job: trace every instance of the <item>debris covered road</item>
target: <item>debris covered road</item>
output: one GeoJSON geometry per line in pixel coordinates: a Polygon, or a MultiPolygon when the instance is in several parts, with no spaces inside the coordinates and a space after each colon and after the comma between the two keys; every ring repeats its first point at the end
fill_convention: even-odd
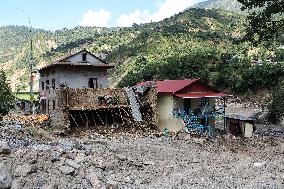
{"type": "Polygon", "coordinates": [[[284,149],[283,136],[264,136],[256,135],[250,139],[242,139],[227,135],[217,135],[216,139],[209,141],[199,140],[191,138],[184,132],[172,137],[160,136],[145,136],[126,133],[117,134],[113,137],[107,137],[92,131],[86,131],[80,137],[72,135],[61,137],[50,136],[46,131],[37,131],[9,126],[0,126],[0,188],[24,189],[41,188],[39,189],[105,188],[204,188],[284,188],[284,149]]]}

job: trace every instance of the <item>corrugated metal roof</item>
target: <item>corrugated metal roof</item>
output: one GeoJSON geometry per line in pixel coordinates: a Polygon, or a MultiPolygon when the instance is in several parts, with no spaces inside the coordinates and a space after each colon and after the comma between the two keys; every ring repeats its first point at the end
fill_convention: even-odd
{"type": "Polygon", "coordinates": [[[262,111],[259,109],[250,108],[240,107],[226,107],[225,112],[225,117],[227,118],[243,120],[253,120],[257,119],[257,118],[262,111]]]}
{"type": "Polygon", "coordinates": [[[157,92],[160,93],[174,93],[182,89],[200,79],[188,79],[186,80],[169,80],[157,81],[157,92]]]}

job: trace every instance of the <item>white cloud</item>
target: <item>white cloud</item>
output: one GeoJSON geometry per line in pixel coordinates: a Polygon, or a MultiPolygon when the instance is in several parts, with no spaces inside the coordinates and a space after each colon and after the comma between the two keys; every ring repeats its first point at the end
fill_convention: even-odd
{"type": "Polygon", "coordinates": [[[80,22],[80,26],[90,26],[105,27],[109,26],[109,24],[111,17],[111,12],[108,11],[103,9],[101,9],[97,11],[89,10],[85,13],[84,14],[82,18],[82,21],[80,22]]]}
{"type": "Polygon", "coordinates": [[[167,18],[175,14],[180,12],[189,7],[195,4],[201,0],[164,0],[163,2],[159,3],[159,10],[151,14],[148,10],[144,10],[142,11],[138,9],[128,14],[124,14],[120,16],[117,20],[117,25],[120,26],[130,26],[134,23],[140,24],[141,23],[146,23],[152,21],[159,21],[165,18],[167,18]]]}
{"type": "Polygon", "coordinates": [[[120,16],[117,20],[117,25],[120,26],[130,26],[134,23],[138,24],[148,22],[150,17],[151,16],[149,11],[147,10],[140,11],[142,10],[139,9],[137,9],[131,13],[127,14],[124,14],[120,16]]]}

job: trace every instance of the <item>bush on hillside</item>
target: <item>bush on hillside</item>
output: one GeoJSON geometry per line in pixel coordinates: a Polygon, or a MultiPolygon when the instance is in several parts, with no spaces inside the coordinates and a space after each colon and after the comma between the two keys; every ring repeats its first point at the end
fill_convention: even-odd
{"type": "Polygon", "coordinates": [[[14,96],[7,81],[6,75],[5,75],[4,71],[0,71],[0,115],[4,115],[8,113],[10,109],[12,109],[14,106],[14,96]]]}
{"type": "Polygon", "coordinates": [[[283,86],[273,92],[273,97],[272,102],[269,107],[269,114],[268,118],[270,122],[275,124],[279,123],[284,116],[284,85],[281,85],[283,86]]]}

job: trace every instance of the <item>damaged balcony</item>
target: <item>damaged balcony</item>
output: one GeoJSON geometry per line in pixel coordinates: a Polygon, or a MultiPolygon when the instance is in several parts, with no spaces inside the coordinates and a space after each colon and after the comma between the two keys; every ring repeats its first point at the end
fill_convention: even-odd
{"type": "Polygon", "coordinates": [[[56,128],[69,129],[75,127],[90,127],[102,125],[110,125],[116,123],[131,123],[133,119],[131,112],[128,94],[125,89],[75,89],[65,88],[57,91],[56,100],[58,106],[54,109],[50,111],[50,116],[52,123],[56,128]]]}

